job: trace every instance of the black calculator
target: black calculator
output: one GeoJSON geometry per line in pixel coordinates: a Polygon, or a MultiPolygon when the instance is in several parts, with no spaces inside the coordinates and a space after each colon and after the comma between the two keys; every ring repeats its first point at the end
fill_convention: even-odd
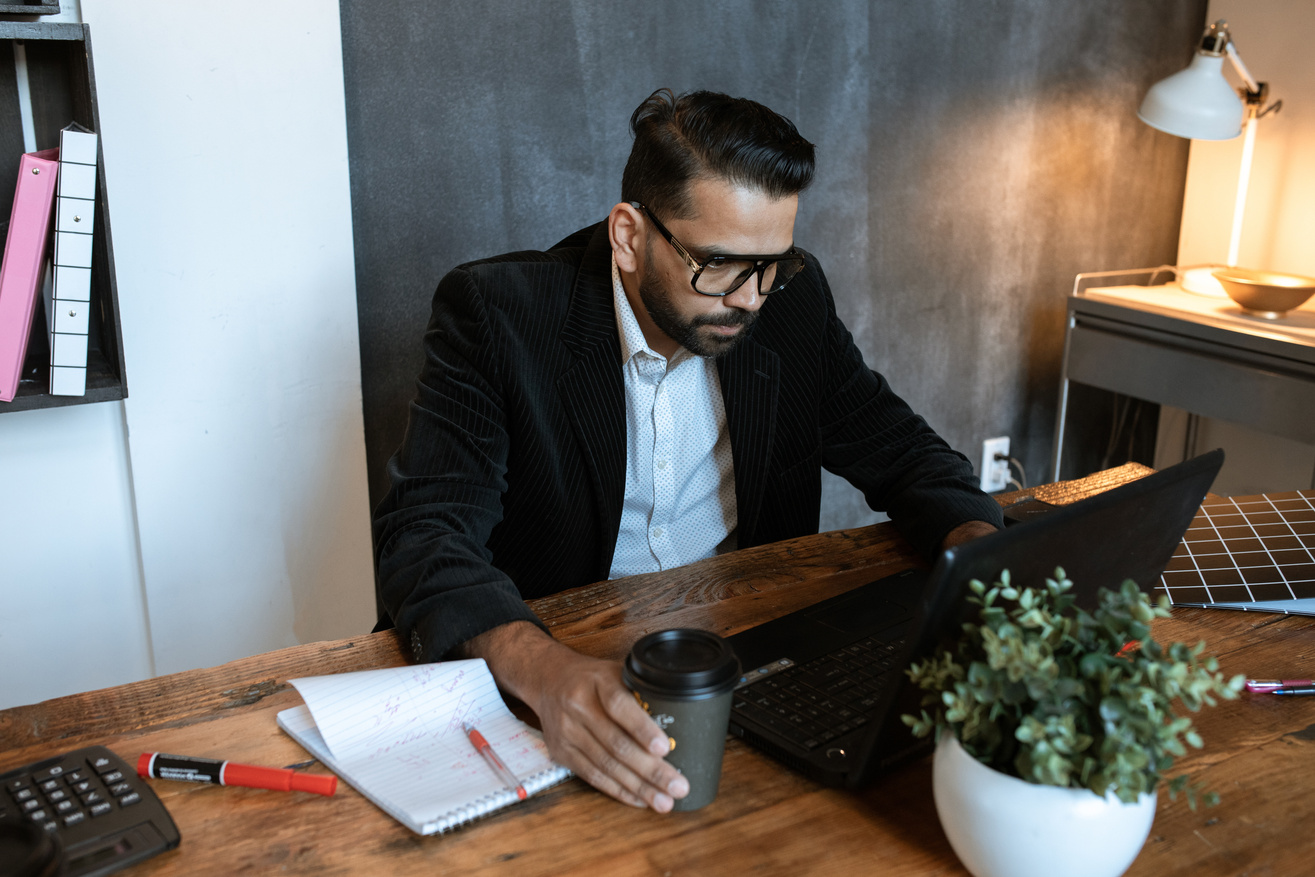
{"type": "Polygon", "coordinates": [[[49,758],[0,774],[0,820],[22,819],[59,839],[67,877],[108,874],[180,845],[180,835],[167,810],[151,788],[122,759],[103,746],[91,746],[49,758]]]}

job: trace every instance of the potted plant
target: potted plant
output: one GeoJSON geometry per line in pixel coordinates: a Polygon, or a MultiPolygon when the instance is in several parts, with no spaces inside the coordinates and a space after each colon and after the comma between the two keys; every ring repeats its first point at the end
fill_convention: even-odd
{"type": "MultiPolygon", "coordinates": [[[[1006,570],[992,587],[973,580],[969,602],[980,608],[955,639],[906,672],[925,693],[922,715],[902,717],[918,736],[940,733],[932,770],[935,799],[940,820],[959,858],[976,877],[1024,877],[1063,874],[1073,877],[1117,877],[1131,865],[1150,830],[1159,785],[1176,757],[1203,745],[1189,718],[1172,712],[1173,701],[1193,711],[1237,696],[1244,678],[1224,679],[1214,657],[1203,657],[1204,643],[1161,645],[1151,638],[1151,621],[1169,615],[1167,597],[1155,604],[1130,580],[1117,591],[1101,590],[1098,607],[1092,614],[1075,605],[1071,583],[1060,568],[1041,588],[1015,587],[1006,570]]],[[[1193,807],[1202,791],[1181,775],[1168,783],[1171,798],[1184,791],[1193,807]]]]}

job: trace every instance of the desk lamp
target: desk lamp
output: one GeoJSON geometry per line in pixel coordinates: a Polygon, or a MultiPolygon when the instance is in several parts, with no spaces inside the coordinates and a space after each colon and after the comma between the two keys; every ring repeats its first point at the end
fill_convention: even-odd
{"type": "MultiPolygon", "coordinates": [[[[1139,118],[1153,127],[1179,137],[1208,140],[1232,139],[1246,130],[1237,188],[1227,265],[1232,268],[1237,263],[1243,217],[1252,161],[1256,121],[1281,107],[1281,100],[1264,107],[1268,94],[1268,84],[1256,81],[1238,55],[1225,20],[1221,19],[1206,27],[1195,55],[1187,68],[1153,85],[1138,110],[1139,118]],[[1223,75],[1223,63],[1226,56],[1246,87],[1235,92],[1223,75]]],[[[1197,272],[1186,272],[1182,285],[1192,291],[1223,296],[1224,290],[1205,268],[1197,272]]]]}

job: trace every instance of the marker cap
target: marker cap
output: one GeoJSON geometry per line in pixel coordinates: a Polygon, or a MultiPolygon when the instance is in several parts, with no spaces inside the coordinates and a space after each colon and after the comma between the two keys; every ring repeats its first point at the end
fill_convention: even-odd
{"type": "Polygon", "coordinates": [[[327,796],[331,796],[335,793],[338,780],[336,776],[329,774],[311,774],[298,772],[293,774],[291,780],[291,789],[309,792],[327,796]]]}

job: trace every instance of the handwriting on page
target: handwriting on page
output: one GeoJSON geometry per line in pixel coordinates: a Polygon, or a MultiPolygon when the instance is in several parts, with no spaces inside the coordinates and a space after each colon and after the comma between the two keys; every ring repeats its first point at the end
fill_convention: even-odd
{"type": "Polygon", "coordinates": [[[473,660],[391,668],[292,680],[302,694],[330,751],[339,759],[355,759],[387,755],[404,747],[413,749],[439,745],[455,756],[461,751],[458,747],[465,739],[460,732],[463,721],[477,721],[485,712],[506,711],[483,661],[473,660]]]}

